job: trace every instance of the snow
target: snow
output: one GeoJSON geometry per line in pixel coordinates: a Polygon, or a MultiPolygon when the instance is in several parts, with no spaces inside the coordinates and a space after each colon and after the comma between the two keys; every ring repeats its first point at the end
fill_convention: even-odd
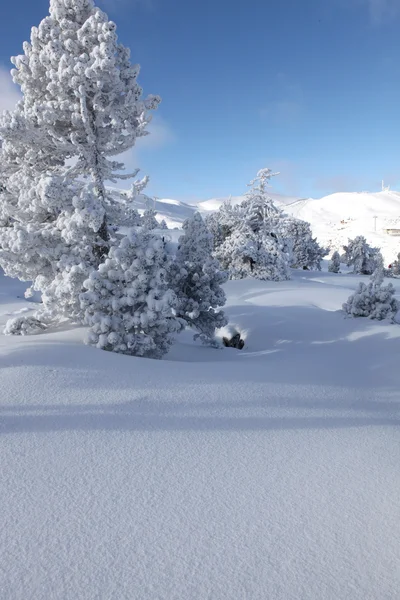
{"type": "MultiPolygon", "coordinates": [[[[154,208],[156,211],[160,222],[164,219],[169,229],[181,228],[184,221],[193,216],[197,209],[196,207],[177,200],[169,199],[156,199],[150,204],[150,208],[154,208]]],[[[139,195],[135,200],[134,205],[141,215],[149,206],[148,197],[141,195],[139,195]]]]}
{"type": "Polygon", "coordinates": [[[385,192],[371,193],[364,192],[356,193],[336,193],[320,199],[301,200],[286,207],[285,210],[296,217],[310,222],[314,233],[322,244],[330,244],[334,250],[341,250],[342,245],[347,242],[348,238],[353,238],[359,235],[363,235],[367,238],[367,242],[373,246],[380,248],[387,264],[392,263],[399,251],[399,238],[389,236],[384,230],[391,227],[400,229],[400,193],[393,191],[383,191],[385,192]],[[374,216],[376,216],[376,231],[374,216]]]}
{"type": "MultiPolygon", "coordinates": [[[[342,247],[349,239],[363,234],[370,245],[380,248],[384,257],[386,266],[395,260],[400,249],[400,238],[388,235],[384,230],[388,228],[400,228],[400,193],[395,191],[386,191],[374,193],[364,192],[335,193],[319,199],[301,199],[294,197],[277,194],[269,190],[269,194],[277,205],[287,213],[310,223],[313,233],[321,245],[331,245],[332,251],[337,250],[342,253],[342,247]],[[377,216],[375,233],[375,223],[373,216],[377,216]]],[[[157,200],[156,207],[160,220],[164,217],[169,227],[180,227],[185,219],[191,216],[197,208],[204,216],[217,209],[225,202],[230,201],[233,205],[238,204],[244,200],[244,196],[227,197],[211,199],[198,203],[196,207],[177,201],[172,214],[171,206],[164,206],[170,204],[171,200],[157,200]]]]}
{"type": "MultiPolygon", "coordinates": [[[[84,329],[67,327],[31,337],[0,337],[1,384],[0,449],[2,459],[0,537],[0,567],[1,597],[9,600],[42,599],[191,600],[240,598],[286,600],[389,600],[397,597],[400,584],[400,504],[398,413],[400,378],[398,366],[399,326],[362,319],[346,319],[338,309],[363,277],[296,271],[290,281],[276,283],[251,280],[231,281],[224,286],[229,301],[226,310],[231,322],[247,333],[244,351],[211,349],[193,342],[191,332],[182,335],[165,360],[153,361],[108,353],[83,345],[84,329]]],[[[23,285],[3,277],[0,281],[0,324],[35,304],[23,299],[23,285]]],[[[399,280],[393,280],[399,295],[399,280]]]]}

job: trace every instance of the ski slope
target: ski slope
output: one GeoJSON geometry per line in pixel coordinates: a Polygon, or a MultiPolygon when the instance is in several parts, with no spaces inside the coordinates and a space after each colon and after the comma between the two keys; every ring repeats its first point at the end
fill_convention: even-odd
{"type": "MultiPolygon", "coordinates": [[[[63,328],[32,337],[0,337],[0,449],[2,473],[0,480],[0,597],[5,600],[205,600],[339,600],[395,600],[400,586],[399,368],[400,326],[360,319],[345,319],[339,309],[360,278],[349,275],[295,272],[291,281],[277,283],[242,280],[226,284],[229,319],[247,336],[244,351],[209,349],[193,342],[189,332],[182,335],[165,360],[153,361],[111,354],[82,345],[83,328],[63,328]]],[[[35,304],[24,299],[22,284],[0,277],[0,330],[11,315],[29,314],[35,304]]]]}
{"type": "Polygon", "coordinates": [[[336,193],[317,200],[313,199],[297,201],[286,207],[286,211],[296,217],[310,222],[314,233],[323,245],[328,245],[334,250],[340,250],[343,245],[349,238],[353,238],[357,235],[364,235],[369,243],[380,248],[387,263],[392,262],[400,251],[400,237],[393,237],[384,232],[386,228],[400,228],[400,193],[392,191],[385,191],[377,193],[336,193]]]}

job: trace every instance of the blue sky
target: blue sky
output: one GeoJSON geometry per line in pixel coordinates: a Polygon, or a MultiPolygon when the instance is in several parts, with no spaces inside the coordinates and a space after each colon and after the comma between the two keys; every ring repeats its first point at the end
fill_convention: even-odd
{"type": "MultiPolygon", "coordinates": [[[[275,190],[292,195],[317,197],[336,191],[377,190],[382,178],[393,187],[400,188],[400,150],[398,141],[400,120],[400,1],[393,0],[240,0],[102,0],[99,4],[117,24],[120,41],[131,48],[133,61],[142,64],[141,83],[146,93],[159,93],[164,100],[153,121],[153,134],[138,144],[130,160],[151,177],[150,194],[191,201],[210,197],[241,194],[259,167],[270,166],[282,173],[275,181],[275,190]]],[[[0,12],[0,66],[9,69],[9,55],[21,53],[22,41],[29,38],[30,27],[37,24],[48,12],[48,0],[19,0],[17,11],[13,2],[3,3],[0,12]]],[[[14,93],[2,69],[0,76],[0,108],[10,103],[14,93]]]]}

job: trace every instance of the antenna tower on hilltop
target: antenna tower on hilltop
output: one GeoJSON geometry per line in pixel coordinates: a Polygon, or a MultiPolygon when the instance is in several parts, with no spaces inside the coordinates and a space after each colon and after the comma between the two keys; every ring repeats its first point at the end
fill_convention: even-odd
{"type": "Polygon", "coordinates": [[[390,184],[389,186],[385,186],[384,184],[384,180],[382,180],[382,191],[390,191],[390,184]]]}

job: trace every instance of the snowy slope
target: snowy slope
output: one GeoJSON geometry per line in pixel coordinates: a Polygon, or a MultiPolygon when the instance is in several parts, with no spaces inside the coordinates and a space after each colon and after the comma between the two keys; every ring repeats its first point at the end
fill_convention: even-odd
{"type": "Polygon", "coordinates": [[[392,191],[386,191],[377,193],[336,193],[317,200],[313,199],[296,202],[286,207],[286,211],[294,216],[307,221],[311,223],[314,233],[322,243],[330,245],[333,250],[340,250],[342,246],[347,240],[361,234],[365,236],[368,242],[382,249],[386,262],[392,262],[400,250],[400,238],[388,236],[384,230],[391,227],[400,228],[400,193],[392,191]],[[375,233],[375,215],[377,217],[375,233]]]}
{"type": "MultiPolygon", "coordinates": [[[[187,204],[173,199],[150,199],[144,195],[138,195],[135,199],[135,207],[141,215],[148,207],[157,210],[159,222],[164,219],[169,229],[181,228],[184,221],[192,216],[196,210],[198,210],[196,206],[187,204]]],[[[118,202],[118,197],[122,194],[126,194],[126,191],[110,187],[108,190],[114,195],[114,199],[118,202]]]]}
{"type": "MultiPolygon", "coordinates": [[[[337,310],[359,280],[353,276],[296,272],[292,281],[279,283],[248,281],[227,283],[229,320],[248,332],[244,351],[209,349],[193,343],[189,334],[183,335],[166,360],[156,362],[111,354],[82,345],[83,329],[62,330],[26,338],[0,336],[0,450],[2,470],[0,481],[0,597],[6,600],[189,600],[299,600],[392,600],[398,597],[400,552],[399,407],[400,373],[398,367],[400,326],[344,318],[337,310]]],[[[0,278],[0,327],[9,316],[33,308],[22,296],[23,286],[0,278]]]]}
{"type": "MultiPolygon", "coordinates": [[[[400,228],[400,193],[392,191],[387,191],[376,193],[336,193],[320,199],[299,199],[272,193],[271,196],[287,213],[311,223],[314,234],[323,245],[328,245],[332,251],[337,250],[342,251],[342,247],[349,239],[359,235],[364,235],[369,243],[380,248],[387,264],[393,261],[400,251],[400,237],[389,236],[385,231],[386,228],[400,228]],[[375,230],[374,216],[377,217],[375,230]]],[[[218,209],[224,202],[229,201],[233,204],[241,203],[243,196],[235,196],[230,198],[215,198],[201,202],[196,206],[169,199],[161,199],[156,201],[155,206],[160,218],[164,218],[170,227],[180,227],[185,219],[192,215],[195,210],[199,210],[205,215],[218,209]]],[[[144,206],[138,206],[140,210],[144,206]]]]}

